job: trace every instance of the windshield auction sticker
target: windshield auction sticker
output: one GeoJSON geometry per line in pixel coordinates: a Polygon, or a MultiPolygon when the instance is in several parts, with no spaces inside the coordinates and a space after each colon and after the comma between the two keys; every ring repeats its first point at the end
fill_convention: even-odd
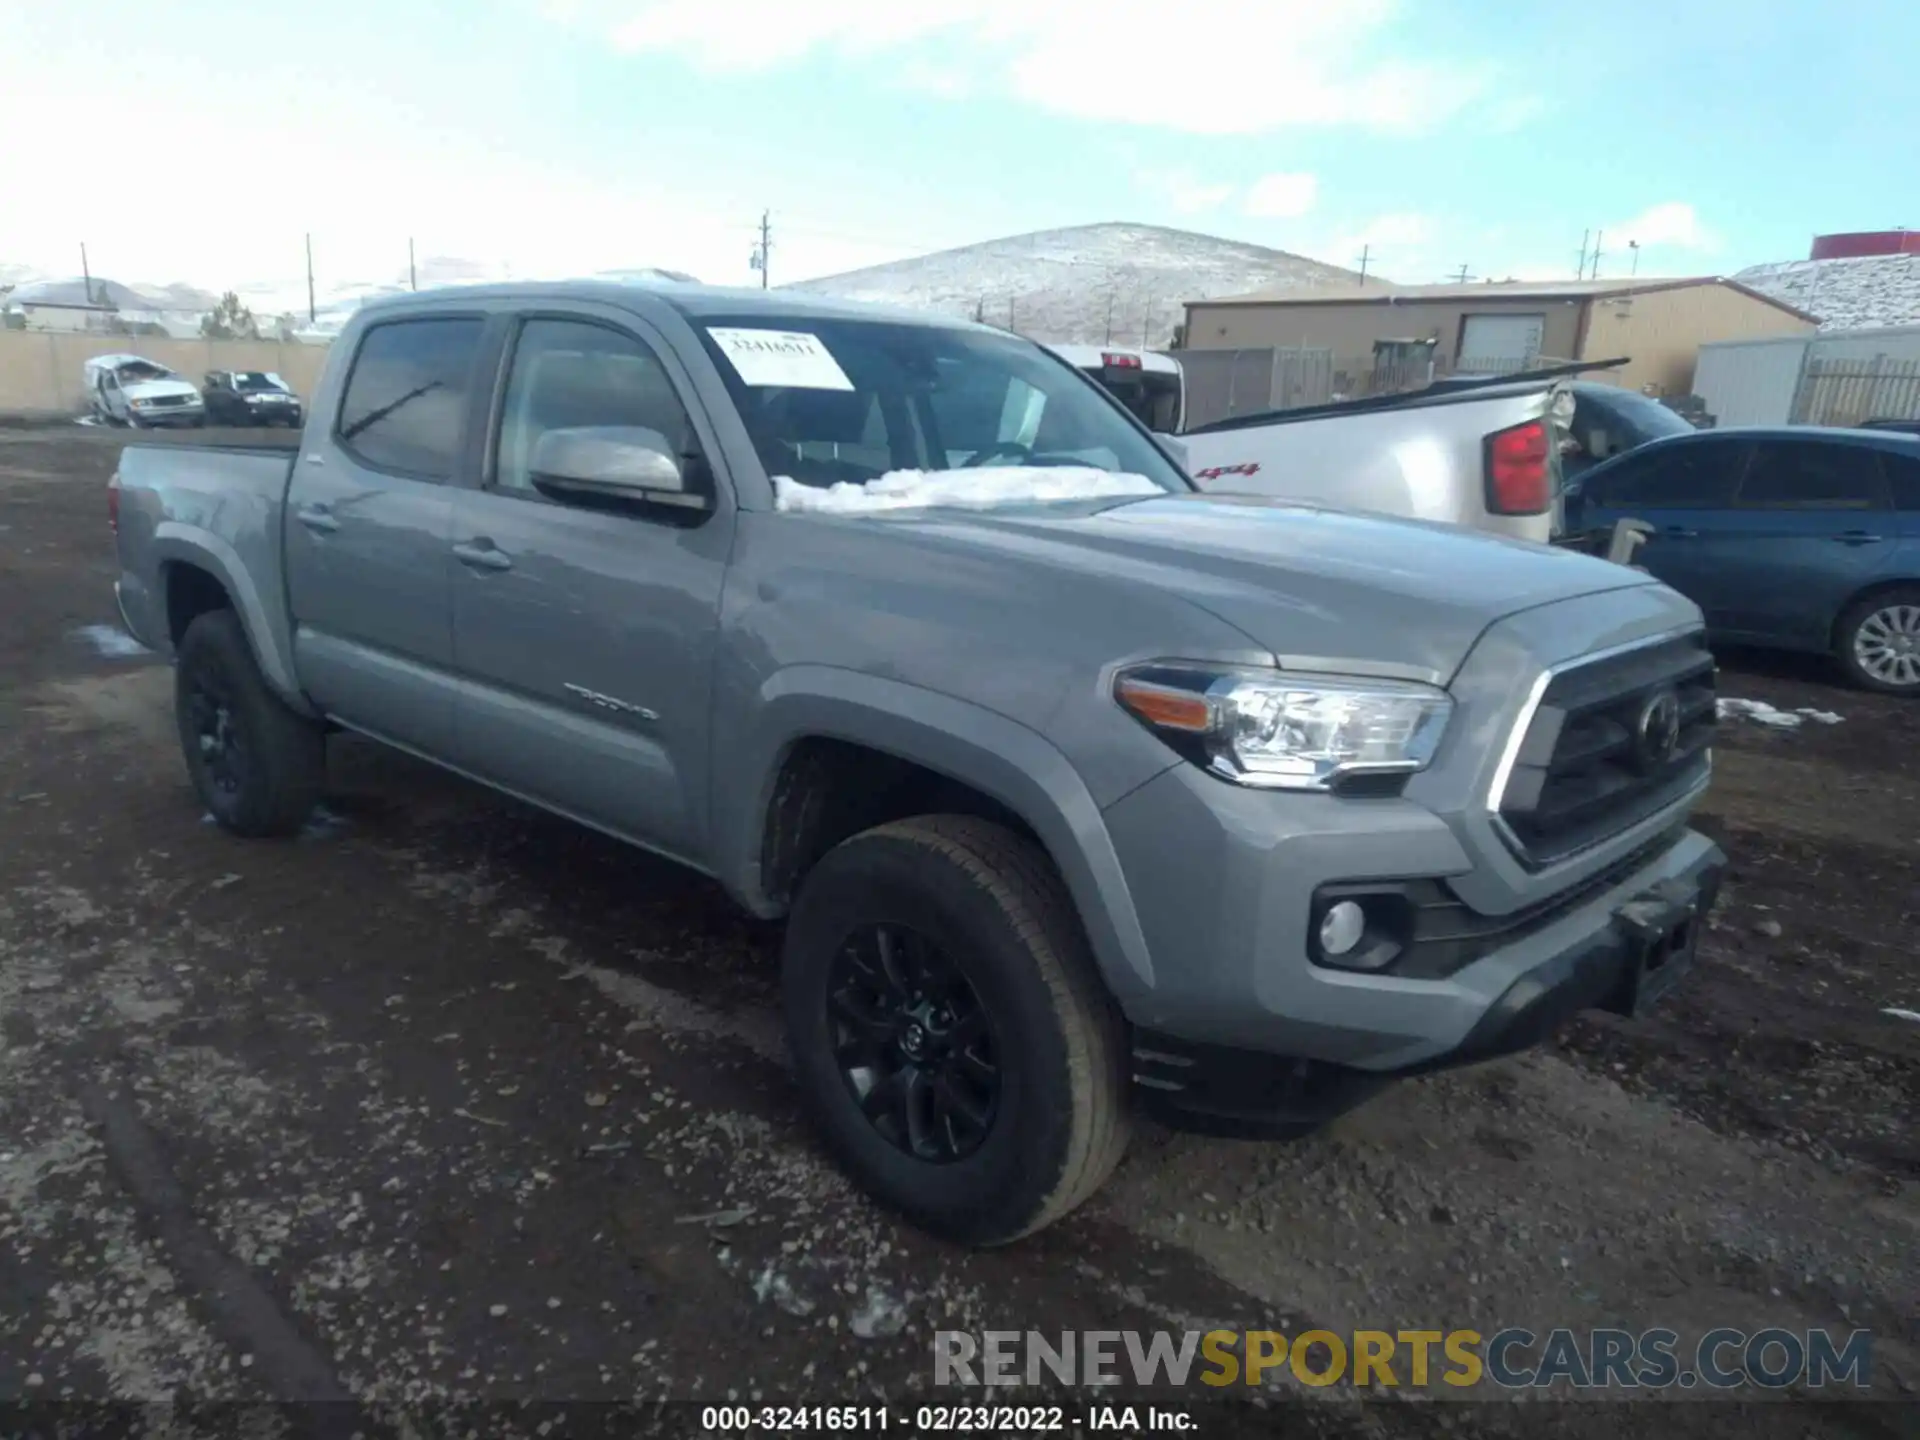
{"type": "Polygon", "coordinates": [[[843,391],[853,391],[852,382],[816,334],[759,329],[714,327],[708,331],[744,382],[755,387],[787,387],[843,391]]]}

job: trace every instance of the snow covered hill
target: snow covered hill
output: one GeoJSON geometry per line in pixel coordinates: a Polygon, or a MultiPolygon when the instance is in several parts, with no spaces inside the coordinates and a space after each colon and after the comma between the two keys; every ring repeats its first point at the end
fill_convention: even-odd
{"type": "Polygon", "coordinates": [[[792,290],[941,311],[1004,326],[1045,342],[1165,346],[1184,317],[1184,301],[1283,286],[1306,288],[1350,285],[1360,277],[1354,272],[1283,251],[1180,230],[1130,223],[1104,223],[1014,236],[782,287],[792,290]]]}
{"type": "Polygon", "coordinates": [[[1894,255],[1764,264],[1743,269],[1733,278],[1768,295],[1819,317],[1825,330],[1920,324],[1920,255],[1894,255]]]}

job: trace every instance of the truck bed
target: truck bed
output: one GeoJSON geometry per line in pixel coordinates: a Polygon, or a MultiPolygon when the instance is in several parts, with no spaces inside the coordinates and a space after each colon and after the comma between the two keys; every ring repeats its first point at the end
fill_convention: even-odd
{"type": "Polygon", "coordinates": [[[117,520],[122,568],[116,587],[123,619],[135,638],[162,653],[171,653],[173,638],[168,621],[166,565],[175,554],[192,554],[203,565],[208,554],[223,558],[226,574],[220,577],[248,616],[250,633],[273,637],[282,655],[286,650],[281,518],[299,444],[297,434],[290,445],[134,443],[123,449],[112,483],[118,489],[117,520]]]}

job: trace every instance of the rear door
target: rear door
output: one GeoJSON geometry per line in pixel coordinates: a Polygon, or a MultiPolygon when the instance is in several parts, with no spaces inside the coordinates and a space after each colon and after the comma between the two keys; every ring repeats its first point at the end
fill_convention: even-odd
{"type": "Polygon", "coordinates": [[[1727,523],[1707,542],[1707,563],[1726,573],[1731,604],[1726,630],[1757,640],[1803,648],[1826,650],[1838,612],[1890,562],[1898,541],[1897,522],[1889,500],[1877,448],[1811,437],[1805,440],[1759,441],[1727,523]]]}
{"type": "Polygon", "coordinates": [[[362,332],[330,431],[303,448],[290,489],[285,527],[286,565],[298,671],[309,693],[334,717],[388,740],[440,757],[451,742],[455,692],[449,575],[455,477],[459,470],[485,326],[482,315],[437,315],[379,321],[362,332]]]}
{"type": "Polygon", "coordinates": [[[614,509],[559,501],[534,488],[530,462],[541,434],[567,427],[640,426],[669,437],[690,479],[713,488],[707,457],[719,453],[676,357],[651,329],[621,311],[525,315],[513,338],[481,486],[460,491],[454,528],[453,608],[455,657],[462,679],[456,752],[462,767],[503,787],[676,856],[695,858],[704,850],[712,651],[733,527],[732,509],[716,505],[703,512],[665,507],[614,509]]]}
{"type": "Polygon", "coordinates": [[[1753,447],[1746,442],[1716,437],[1661,445],[1628,456],[1584,478],[1581,528],[1609,528],[1624,518],[1643,520],[1653,531],[1636,556],[1636,563],[1701,606],[1709,626],[1717,630],[1729,624],[1738,597],[1731,593],[1731,580],[1714,557],[1715,538],[1727,524],[1739,482],[1753,447]]]}

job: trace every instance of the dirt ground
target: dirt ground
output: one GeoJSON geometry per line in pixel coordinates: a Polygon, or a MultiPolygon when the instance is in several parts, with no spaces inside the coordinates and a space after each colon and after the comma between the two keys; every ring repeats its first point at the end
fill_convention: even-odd
{"type": "MultiPolygon", "coordinates": [[[[1650,1019],[1582,1019],[1542,1052],[1398,1087],[1317,1138],[1281,1147],[1143,1132],[1109,1187],[1083,1211],[1025,1245],[974,1255],[926,1241],[849,1190],[800,1124],[776,1024],[776,929],[744,919],[708,882],[369,744],[337,739],[329,806],[298,842],[249,845],[202,822],[171,738],[170,671],[146,653],[116,653],[104,484],[124,436],[73,428],[0,430],[0,1400],[350,1401],[429,1412],[446,1402],[906,1402],[930,1395],[934,1330],[1502,1328],[1870,1328],[1875,1336],[1872,1401],[1739,1405],[1694,1394],[1623,1403],[1355,1403],[1351,1392],[1294,1387],[1181,1397],[1209,1434],[1533,1434],[1596,1424],[1612,1435],[1912,1434],[1920,1375],[1920,1022],[1913,943],[1920,888],[1920,709],[1833,687],[1820,665],[1728,655],[1721,693],[1841,715],[1788,731],[1729,720],[1703,821],[1732,856],[1731,884],[1694,976],[1650,1019]]],[[[481,1435],[517,1424],[504,1406],[484,1413],[481,1435]]]]}

